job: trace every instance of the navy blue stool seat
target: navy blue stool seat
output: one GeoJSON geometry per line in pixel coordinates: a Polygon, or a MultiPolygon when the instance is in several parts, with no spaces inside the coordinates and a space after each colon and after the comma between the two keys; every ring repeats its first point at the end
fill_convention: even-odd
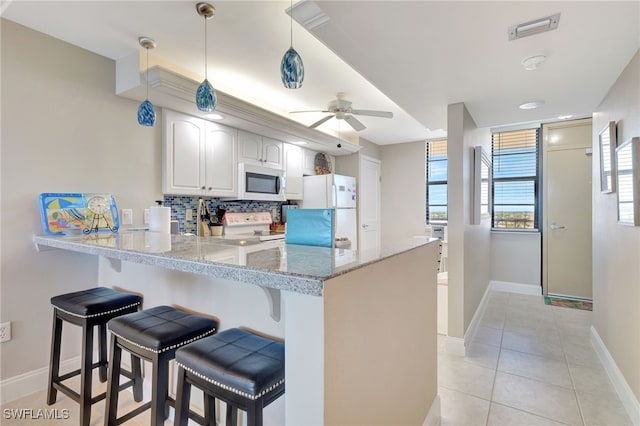
{"type": "MultiPolygon", "coordinates": [[[[138,295],[117,291],[103,286],[91,289],[64,294],[50,298],[53,309],[53,323],[47,397],[47,404],[54,404],[57,399],[57,392],[60,391],[80,404],[80,426],[86,426],[90,424],[91,405],[105,398],[105,392],[92,398],[92,369],[99,368],[99,380],[103,382],[107,380],[107,363],[106,325],[108,321],[121,315],[136,312],[142,304],[142,298],[138,295]],[[82,364],[80,369],[60,375],[60,358],[63,321],[82,327],[82,364]],[[62,382],[78,375],[81,376],[80,392],[78,393],[62,382]],[[94,326],[98,327],[99,360],[95,364],[93,360],[94,326]]],[[[134,386],[134,397],[142,398],[142,382],[140,366],[140,360],[136,359],[132,366],[133,372],[123,371],[123,374],[131,379],[125,386],[134,386]]]]}
{"type": "MultiPolygon", "coordinates": [[[[182,347],[176,353],[176,364],[178,368],[178,377],[175,425],[185,426],[187,422],[191,385],[195,386],[211,397],[220,399],[227,404],[227,426],[237,426],[237,409],[247,411],[247,426],[262,426],[262,409],[285,393],[284,376],[285,368],[284,343],[261,337],[247,331],[233,328],[182,347]]],[[[205,423],[210,423],[211,419],[205,418],[205,423]]]]}
{"type": "MultiPolygon", "coordinates": [[[[168,395],[169,361],[173,359],[178,348],[216,332],[217,322],[211,318],[190,314],[169,306],[160,306],[115,318],[108,322],[108,328],[111,333],[111,342],[109,359],[110,367],[106,405],[105,422],[108,426],[121,424],[151,407],[151,425],[162,425],[168,416],[169,406],[176,403],[168,395]],[[121,357],[123,348],[134,356],[150,361],[152,365],[152,394],[151,401],[118,418],[117,413],[121,357]]],[[[213,405],[212,401],[205,405],[209,408],[213,405]]],[[[196,420],[203,420],[197,416],[196,420]]]]}

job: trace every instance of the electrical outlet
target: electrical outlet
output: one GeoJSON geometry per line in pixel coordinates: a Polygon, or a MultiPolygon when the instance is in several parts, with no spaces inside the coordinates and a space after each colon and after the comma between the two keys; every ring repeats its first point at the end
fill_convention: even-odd
{"type": "Polygon", "coordinates": [[[0,323],[0,343],[2,342],[6,342],[11,340],[11,322],[0,323]]]}
{"type": "Polygon", "coordinates": [[[149,209],[144,209],[143,218],[143,223],[146,225],[150,224],[149,223],[149,209]]]}
{"type": "Polygon", "coordinates": [[[185,209],[185,220],[193,220],[193,210],[189,208],[185,209]]]}
{"type": "Polygon", "coordinates": [[[121,224],[124,225],[132,225],[133,223],[133,213],[132,209],[122,209],[121,212],[121,224]]]}

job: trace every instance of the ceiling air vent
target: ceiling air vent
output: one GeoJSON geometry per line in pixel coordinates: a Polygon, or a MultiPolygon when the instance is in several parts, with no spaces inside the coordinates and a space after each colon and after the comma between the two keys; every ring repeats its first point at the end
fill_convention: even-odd
{"type": "Polygon", "coordinates": [[[560,17],[560,13],[546,17],[520,24],[511,26],[508,29],[508,36],[510,41],[556,29],[558,25],[560,17]]]}

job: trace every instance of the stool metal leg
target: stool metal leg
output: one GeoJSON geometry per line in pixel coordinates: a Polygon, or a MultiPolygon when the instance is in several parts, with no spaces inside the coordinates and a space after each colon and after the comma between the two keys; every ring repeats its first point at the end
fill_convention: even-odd
{"type": "Polygon", "coordinates": [[[47,396],[47,404],[51,405],[55,403],[57,398],[57,390],[54,386],[54,383],[58,382],[59,378],[60,353],[62,329],[62,320],[57,316],[57,312],[54,308],[53,317],[53,324],[51,342],[50,364],[49,375],[49,382],[47,396]]]}
{"type": "Polygon", "coordinates": [[[100,361],[99,374],[100,382],[107,382],[107,330],[106,323],[103,323],[98,326],[99,330],[99,363],[100,361]]]}
{"type": "Polygon", "coordinates": [[[88,426],[90,423],[91,410],[92,376],[92,367],[93,361],[92,357],[93,353],[93,326],[85,324],[82,325],[83,335],[82,339],[83,343],[82,356],[81,377],[80,398],[80,422],[81,426],[88,426]]]}
{"type": "MultiPolygon", "coordinates": [[[[189,406],[191,390],[191,384],[186,379],[186,372],[182,367],[178,367],[178,373],[177,390],[175,408],[175,426],[187,426],[189,414],[189,406]]],[[[205,393],[205,418],[209,424],[209,413],[207,401],[207,396],[205,393]]]]}
{"type": "Polygon", "coordinates": [[[122,350],[117,344],[116,336],[112,334],[109,361],[109,370],[106,401],[105,412],[105,424],[108,426],[116,426],[119,386],[120,367],[122,350]]]}

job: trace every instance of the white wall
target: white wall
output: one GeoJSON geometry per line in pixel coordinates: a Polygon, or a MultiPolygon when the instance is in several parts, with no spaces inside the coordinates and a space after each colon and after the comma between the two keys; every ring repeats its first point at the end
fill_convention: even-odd
{"type": "MultiPolygon", "coordinates": [[[[2,232],[1,239],[1,321],[13,321],[13,340],[0,345],[0,380],[48,366],[51,323],[50,297],[56,295],[97,285],[97,257],[62,251],[36,252],[31,240],[34,234],[42,233],[38,210],[38,195],[43,192],[111,192],[116,196],[119,206],[134,209],[135,224],[142,224],[142,209],[161,196],[161,126],[158,121],[154,128],[138,126],[136,117],[137,103],[114,95],[115,62],[5,20],[1,20],[1,84],[2,88],[1,165],[2,232]]],[[[65,343],[62,355],[66,358],[79,354],[78,327],[67,327],[64,332],[65,343]]]]}
{"type": "Polygon", "coordinates": [[[599,187],[600,177],[599,165],[598,134],[609,121],[617,121],[618,144],[640,135],[640,49],[625,69],[593,115],[593,183],[593,243],[593,291],[594,309],[593,314],[594,326],[635,395],[636,399],[640,401],[640,312],[638,308],[640,300],[640,227],[630,227],[617,224],[616,194],[602,194],[599,187]]]}
{"type": "Polygon", "coordinates": [[[490,151],[491,138],[490,129],[479,129],[462,102],[448,106],[448,159],[449,165],[448,188],[448,242],[449,264],[448,279],[449,317],[448,330],[449,336],[462,339],[490,282],[491,251],[490,221],[486,219],[479,225],[472,225],[473,179],[473,148],[479,145],[490,151]]]}
{"type": "Polygon", "coordinates": [[[540,233],[534,232],[529,233],[517,232],[491,232],[491,280],[522,284],[534,285],[541,286],[541,238],[540,233]]]}
{"type": "Polygon", "coordinates": [[[425,177],[425,141],[381,146],[382,176],[381,192],[382,208],[381,218],[382,228],[381,240],[383,246],[397,239],[404,239],[425,233],[425,204],[426,200],[425,177]]]}

